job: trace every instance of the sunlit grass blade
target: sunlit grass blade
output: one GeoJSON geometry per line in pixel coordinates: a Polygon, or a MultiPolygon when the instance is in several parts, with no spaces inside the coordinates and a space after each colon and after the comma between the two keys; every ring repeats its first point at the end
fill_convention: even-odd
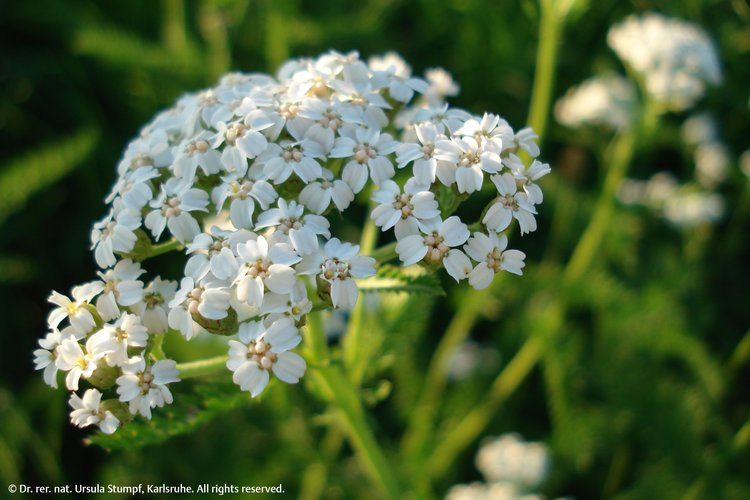
{"type": "Polygon", "coordinates": [[[11,161],[0,167],[0,223],[4,222],[9,215],[22,208],[29,197],[40,189],[52,184],[74,169],[87,159],[92,152],[98,140],[98,132],[92,128],[87,128],[68,138],[36,148],[24,155],[11,161]]]}

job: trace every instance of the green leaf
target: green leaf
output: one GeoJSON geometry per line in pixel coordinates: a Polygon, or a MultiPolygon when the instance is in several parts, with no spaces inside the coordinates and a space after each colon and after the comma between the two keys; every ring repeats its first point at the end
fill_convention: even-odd
{"type": "Polygon", "coordinates": [[[381,265],[375,276],[357,281],[360,290],[367,292],[393,292],[422,293],[430,295],[445,295],[445,292],[435,274],[427,273],[417,267],[416,271],[405,270],[394,266],[386,265],[381,265]]]}
{"type": "Polygon", "coordinates": [[[53,183],[71,171],[88,157],[96,145],[98,134],[95,129],[85,129],[73,136],[48,145],[42,146],[19,158],[13,159],[8,163],[0,167],[0,224],[4,221],[9,215],[23,207],[24,203],[33,193],[53,183]]]}
{"type": "Polygon", "coordinates": [[[151,421],[139,416],[109,436],[99,431],[88,438],[85,444],[93,444],[111,450],[126,449],[130,450],[160,443],[175,436],[191,432],[222,414],[250,402],[250,396],[231,383],[222,381],[220,382],[195,384],[189,385],[190,389],[175,395],[175,403],[164,407],[154,409],[151,421]]]}

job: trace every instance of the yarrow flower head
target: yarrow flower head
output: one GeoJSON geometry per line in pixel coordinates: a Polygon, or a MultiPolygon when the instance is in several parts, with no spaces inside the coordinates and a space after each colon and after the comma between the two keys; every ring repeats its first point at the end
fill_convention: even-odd
{"type": "Polygon", "coordinates": [[[607,39],[609,45],[625,63],[643,79],[645,88],[653,99],[677,111],[688,109],[704,95],[706,84],[716,85],[722,82],[722,74],[716,49],[710,37],[698,26],[681,20],[668,18],[657,13],[651,13],[638,17],[632,15],[610,29],[607,39]]]}
{"type": "Polygon", "coordinates": [[[330,52],[317,58],[293,60],[283,65],[276,76],[234,73],[223,77],[215,87],[181,97],[173,107],[157,115],[126,148],[117,168],[118,178],[106,199],[107,215],[93,226],[90,245],[99,269],[98,279],[74,288],[70,297],[53,291],[48,334],[40,341],[33,360],[48,384],[56,388],[61,370],[71,395],[72,422],[79,426],[96,425],[108,434],[137,416],[149,419],[153,410],[173,402],[172,384],[178,383],[185,368],[163,352],[162,341],[165,335],[181,335],[187,339],[213,334],[227,340],[227,367],[239,389],[258,397],[274,377],[293,385],[304,376],[308,362],[294,350],[302,340],[300,333],[310,314],[321,309],[352,310],[359,301],[360,280],[375,279],[381,263],[399,258],[405,266],[420,265],[422,273],[444,270],[457,281],[466,280],[476,289],[488,287],[496,272],[523,273],[525,253],[507,248],[516,225],[522,234],[536,230],[536,208],[544,199],[538,183],[551,169],[538,159],[537,136],[529,127],[516,131],[496,113],[476,115],[449,106],[444,99],[458,94],[458,86],[446,71],[432,68],[422,79],[395,53],[362,61],[357,53],[330,52]],[[390,234],[377,260],[337,233],[343,219],[351,222],[355,196],[372,202],[371,224],[390,234]],[[143,261],[169,251],[183,252],[184,273],[174,281],[153,274],[143,261]],[[464,221],[457,209],[472,195],[487,206],[480,220],[464,221]]]}
{"type": "Polygon", "coordinates": [[[572,128],[577,128],[584,125],[595,126],[602,125],[614,130],[624,129],[631,126],[636,108],[636,93],[635,88],[629,80],[620,76],[610,74],[604,76],[592,78],[567,91],[566,95],[559,99],[555,106],[555,115],[558,122],[572,128]]]}
{"type": "Polygon", "coordinates": [[[506,434],[499,437],[486,439],[477,453],[475,463],[486,482],[476,482],[466,485],[456,485],[450,489],[446,498],[450,500],[477,499],[498,499],[519,500],[540,499],[544,497],[529,492],[540,486],[547,476],[550,468],[550,458],[548,448],[542,443],[524,441],[518,434],[506,434]]]}

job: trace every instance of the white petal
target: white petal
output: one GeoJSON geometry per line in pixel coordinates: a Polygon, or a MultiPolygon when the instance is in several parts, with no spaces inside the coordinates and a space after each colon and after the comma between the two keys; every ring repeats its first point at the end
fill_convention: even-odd
{"type": "Polygon", "coordinates": [[[443,260],[446,271],[458,282],[461,280],[466,278],[472,270],[472,265],[468,257],[463,252],[453,248],[443,260]]]}
{"type": "Polygon", "coordinates": [[[306,370],[306,363],[302,357],[292,352],[284,352],[278,355],[278,358],[272,369],[275,375],[284,382],[292,384],[297,383],[304,374],[306,370]]]}
{"type": "Polygon", "coordinates": [[[424,243],[424,238],[420,235],[410,235],[399,241],[396,246],[396,251],[398,254],[400,259],[406,267],[422,260],[427,253],[428,250],[424,243]]]}
{"type": "Polygon", "coordinates": [[[273,264],[268,268],[269,276],[266,278],[265,283],[269,290],[273,291],[274,293],[285,294],[291,293],[294,287],[296,280],[295,271],[289,266],[277,264],[273,264]]]}

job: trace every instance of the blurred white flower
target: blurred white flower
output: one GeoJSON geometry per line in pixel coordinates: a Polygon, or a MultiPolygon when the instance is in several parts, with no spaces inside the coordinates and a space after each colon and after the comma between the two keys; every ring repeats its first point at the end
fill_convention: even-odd
{"type": "Polygon", "coordinates": [[[546,477],[550,466],[549,452],[544,444],[533,442],[526,442],[518,434],[506,434],[497,438],[491,438],[482,445],[476,457],[476,466],[488,481],[501,481],[511,483],[524,490],[532,489],[540,485],[546,477]]]}
{"type": "Polygon", "coordinates": [[[603,126],[616,130],[631,127],[637,99],[635,89],[628,79],[613,74],[588,79],[579,85],[568,90],[565,95],[556,102],[554,110],[557,121],[571,128],[577,128],[584,125],[603,126]]]}
{"type": "Polygon", "coordinates": [[[717,52],[710,37],[698,26],[678,19],[668,18],[659,14],[649,13],[639,17],[630,16],[610,29],[607,39],[608,43],[626,65],[632,68],[644,81],[645,89],[655,100],[664,104],[677,111],[688,109],[704,94],[706,84],[718,85],[723,80],[717,52]]]}
{"type": "Polygon", "coordinates": [[[726,179],[729,174],[730,155],[727,147],[722,142],[706,142],[697,146],[695,153],[695,171],[697,182],[707,189],[713,190],[726,179]]]}

